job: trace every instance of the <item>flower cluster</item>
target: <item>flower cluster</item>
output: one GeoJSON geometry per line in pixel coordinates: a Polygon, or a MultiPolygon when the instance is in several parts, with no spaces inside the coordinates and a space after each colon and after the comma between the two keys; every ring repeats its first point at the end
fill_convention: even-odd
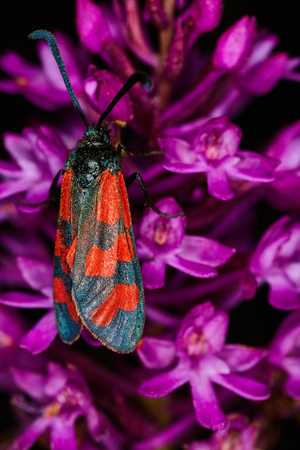
{"type": "MultiPolygon", "coordinates": [[[[121,140],[130,151],[121,168],[125,177],[138,170],[147,186],[155,206],[169,218],[144,208],[137,185],[129,189],[130,207],[146,298],[146,323],[144,335],[133,355],[118,355],[105,348],[84,327],[78,343],[69,348],[59,340],[53,305],[53,250],[56,233],[57,205],[31,207],[47,199],[53,180],[85,130],[80,118],[75,116],[72,103],[50,49],[44,41],[37,43],[38,64],[31,63],[10,50],[0,57],[0,68],[8,77],[0,81],[0,90],[8,94],[21,94],[38,108],[50,111],[60,111],[60,121],[44,123],[34,121],[19,134],[6,131],[2,140],[9,157],[0,161],[1,272],[0,280],[0,390],[10,396],[14,418],[8,434],[8,449],[23,450],[45,444],[55,450],[85,450],[129,448],[135,450],[153,450],[162,447],[206,450],[262,448],[272,433],[267,421],[292,420],[299,413],[300,385],[299,337],[300,333],[300,223],[299,219],[300,157],[300,121],[285,127],[262,146],[258,141],[255,148],[240,148],[242,130],[234,121],[254,99],[273,90],[280,80],[298,80],[297,68],[300,60],[277,50],[278,37],[267,30],[258,30],[255,17],[244,16],[220,35],[212,52],[205,54],[201,49],[201,36],[215,29],[221,21],[223,5],[221,0],[181,0],[165,2],[160,0],[99,2],[76,0],[76,24],[80,43],[77,48],[62,31],[55,34],[74,92],[89,123],[95,123],[129,77],[136,71],[146,71],[151,77],[153,87],[149,90],[137,83],[116,105],[105,120],[112,123],[112,142],[116,147],[121,140]],[[253,335],[244,346],[243,323],[238,328],[240,335],[232,331],[240,310],[259,301],[276,311],[279,319],[268,339],[259,346],[253,335]],[[90,63],[94,56],[101,59],[101,69],[90,63]],[[262,211],[265,206],[272,214],[267,219],[262,211]],[[284,411],[269,405],[284,404],[284,411]],[[204,429],[212,430],[209,438],[204,429]]],[[[252,330],[256,327],[256,318],[249,314],[252,330]]]]}

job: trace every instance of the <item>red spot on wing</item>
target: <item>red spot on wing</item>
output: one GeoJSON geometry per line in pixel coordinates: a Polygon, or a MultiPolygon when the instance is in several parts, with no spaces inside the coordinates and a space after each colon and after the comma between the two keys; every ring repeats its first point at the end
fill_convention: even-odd
{"type": "Polygon", "coordinates": [[[108,169],[102,176],[101,183],[102,187],[97,194],[101,197],[98,200],[97,217],[97,221],[109,225],[113,224],[119,220],[121,211],[120,212],[121,207],[119,193],[119,189],[116,175],[111,174],[108,169]]]}
{"type": "Polygon", "coordinates": [[[75,308],[72,301],[69,296],[64,286],[63,281],[61,278],[54,278],[54,296],[57,303],[62,304],[66,303],[69,314],[73,321],[78,322],[79,322],[79,319],[75,308]]]}
{"type": "Polygon", "coordinates": [[[71,187],[73,180],[74,175],[70,168],[65,173],[63,177],[62,185],[61,189],[60,206],[60,215],[63,220],[69,221],[71,216],[70,206],[71,198],[71,187]]]}
{"type": "MultiPolygon", "coordinates": [[[[130,235],[126,233],[122,233],[112,247],[109,249],[102,250],[101,248],[96,245],[93,245],[87,256],[85,266],[85,275],[93,277],[97,276],[102,277],[112,277],[116,269],[117,260],[124,262],[131,262],[134,256],[134,251],[130,235]]],[[[67,261],[68,263],[68,256],[67,261]]]]}
{"type": "Polygon", "coordinates": [[[116,314],[118,309],[129,311],[133,311],[137,309],[140,299],[139,290],[137,285],[133,285],[129,286],[122,284],[117,284],[114,289],[107,299],[98,307],[91,311],[91,321],[100,327],[107,326],[111,323],[116,314]]]}
{"type": "Polygon", "coordinates": [[[125,228],[130,228],[131,226],[131,220],[130,209],[127,191],[125,183],[124,178],[121,172],[118,172],[118,177],[120,194],[122,213],[122,217],[124,224],[125,228]]]}
{"type": "Polygon", "coordinates": [[[113,276],[116,268],[117,258],[117,245],[115,242],[114,246],[107,250],[103,250],[95,245],[91,249],[86,259],[85,268],[85,275],[90,276],[109,277],[113,276]]]}
{"type": "Polygon", "coordinates": [[[55,248],[55,256],[59,257],[61,254],[61,246],[62,248],[61,237],[60,231],[58,228],[56,233],[55,248]]]}
{"type": "Polygon", "coordinates": [[[118,260],[124,262],[128,262],[132,260],[134,256],[134,252],[132,243],[130,235],[127,233],[123,233],[119,236],[118,241],[118,247],[117,256],[118,260]]]}
{"type": "Polygon", "coordinates": [[[55,256],[60,257],[62,269],[67,274],[69,274],[69,268],[66,263],[66,259],[68,251],[68,250],[64,244],[63,246],[62,240],[61,233],[59,229],[57,229],[55,245],[55,256]]]}
{"type": "Polygon", "coordinates": [[[77,242],[77,236],[76,236],[68,250],[66,257],[66,261],[70,269],[70,271],[73,271],[74,262],[76,246],[77,242]]]}

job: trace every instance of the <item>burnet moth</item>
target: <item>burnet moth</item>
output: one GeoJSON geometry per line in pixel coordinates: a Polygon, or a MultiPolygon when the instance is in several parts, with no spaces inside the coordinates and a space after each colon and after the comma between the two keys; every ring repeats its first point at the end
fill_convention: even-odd
{"type": "Polygon", "coordinates": [[[90,126],[75,96],[54,36],[47,30],[37,30],[29,35],[29,39],[43,39],[47,41],[58,66],[73,104],[81,116],[87,128],[82,138],[70,153],[65,163],[65,168],[58,173],[51,186],[49,197],[43,204],[48,203],[53,197],[59,177],[63,175],[55,248],[54,265],[54,306],[57,326],[61,338],[65,343],[72,344],[80,335],[83,326],[87,328],[92,335],[113,351],[124,353],[132,352],[140,340],[143,332],[145,317],[144,292],[139,262],[136,249],[127,191],[126,187],[135,179],[139,181],[145,197],[147,205],[159,214],[169,218],[177,217],[160,212],[152,203],[144,182],[138,173],[134,173],[125,181],[121,171],[121,151],[127,148],[120,143],[116,149],[110,142],[110,129],[102,125],[106,117],[123,95],[127,93],[137,81],[151,86],[150,78],[146,73],[138,72],[132,75],[121,89],[101,116],[97,124],[90,126]]]}

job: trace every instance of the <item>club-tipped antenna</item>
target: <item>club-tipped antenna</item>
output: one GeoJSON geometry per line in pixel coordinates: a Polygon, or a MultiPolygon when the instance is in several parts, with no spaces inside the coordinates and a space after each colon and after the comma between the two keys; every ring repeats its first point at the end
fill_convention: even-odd
{"type": "Polygon", "coordinates": [[[29,35],[28,38],[33,40],[38,39],[42,39],[46,40],[50,48],[54,58],[60,71],[66,87],[72,101],[75,107],[79,113],[88,129],[89,124],[73,91],[70,80],[60,53],[57,42],[53,34],[46,30],[36,30],[29,35]]]}
{"type": "Polygon", "coordinates": [[[137,82],[140,82],[144,84],[147,88],[151,88],[152,83],[150,77],[147,73],[143,72],[137,72],[132,75],[129,78],[122,88],[119,91],[105,110],[100,117],[98,122],[96,126],[96,129],[100,129],[104,120],[118,102],[137,82]]]}

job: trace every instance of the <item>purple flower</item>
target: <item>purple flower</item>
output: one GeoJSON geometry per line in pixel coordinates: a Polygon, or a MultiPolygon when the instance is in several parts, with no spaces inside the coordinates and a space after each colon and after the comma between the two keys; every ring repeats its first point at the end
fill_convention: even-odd
{"type": "Polygon", "coordinates": [[[225,338],[228,326],[228,315],[224,312],[216,311],[210,301],[193,308],[184,318],[175,342],[144,338],[138,351],[140,357],[145,367],[160,369],[166,369],[172,364],[168,370],[142,383],[139,389],[140,394],[152,398],[164,396],[188,382],[190,383],[194,407],[197,419],[202,426],[215,430],[226,428],[226,419],[221,409],[212,383],[222,386],[245,398],[253,400],[264,400],[270,395],[266,385],[251,378],[239,374],[247,371],[252,368],[262,359],[266,356],[266,351],[262,349],[257,349],[234,344],[225,344],[225,338]]]}
{"type": "MultiPolygon", "coordinates": [[[[14,78],[0,81],[0,90],[10,94],[21,94],[34,104],[39,107],[46,110],[54,110],[70,103],[70,98],[67,92],[58,68],[54,60],[49,47],[45,42],[39,42],[37,48],[42,67],[29,63],[15,52],[9,51],[0,57],[0,68],[5,72],[14,78]]],[[[74,91],[77,96],[81,96],[81,85],[82,79],[81,68],[83,64],[83,57],[78,57],[79,53],[74,47],[74,45],[64,33],[57,32],[56,35],[60,50],[68,72],[74,91]]]]}
{"type": "Polygon", "coordinates": [[[0,303],[8,306],[29,309],[33,308],[46,309],[50,309],[34,326],[30,331],[23,336],[19,343],[20,346],[34,354],[40,353],[46,349],[56,337],[57,331],[53,307],[53,290],[52,265],[48,262],[20,256],[17,260],[18,267],[23,277],[27,284],[34,292],[11,291],[0,294],[0,303]]]}
{"type": "Polygon", "coordinates": [[[213,63],[216,68],[227,70],[234,70],[245,64],[253,48],[254,41],[256,37],[256,21],[255,17],[250,18],[246,15],[222,34],[217,43],[213,58],[213,63]]]}
{"type": "MultiPolygon", "coordinates": [[[[97,112],[99,116],[104,111],[123,85],[119,77],[105,70],[98,70],[95,66],[91,65],[88,70],[87,77],[84,81],[84,91],[91,105],[97,112]]],[[[128,95],[121,99],[108,116],[108,120],[112,120],[127,121],[133,118],[133,114],[130,100],[128,95]]]]}
{"type": "MultiPolygon", "coordinates": [[[[46,350],[51,344],[56,337],[58,333],[53,306],[53,271],[52,262],[18,256],[16,262],[19,270],[28,287],[35,292],[10,291],[0,294],[0,303],[7,306],[25,309],[48,309],[49,311],[39,319],[37,323],[20,339],[19,344],[20,347],[29,351],[33,354],[38,354],[46,350]]],[[[102,345],[93,338],[91,334],[83,327],[82,336],[89,344],[96,346],[102,345]]]]}
{"type": "Polygon", "coordinates": [[[266,154],[271,157],[280,160],[280,164],[274,171],[275,180],[268,185],[268,200],[276,207],[285,210],[291,210],[299,207],[299,197],[298,193],[300,188],[300,162],[299,147],[300,125],[300,121],[298,121],[293,124],[285,127],[277,133],[268,146],[266,154]]]}
{"type": "Polygon", "coordinates": [[[275,179],[271,174],[279,162],[276,160],[248,151],[238,151],[239,144],[241,139],[241,130],[236,126],[232,124],[226,116],[223,116],[218,118],[210,120],[200,127],[197,135],[192,143],[182,139],[175,138],[165,138],[159,139],[159,143],[162,149],[166,151],[166,156],[169,162],[163,165],[168,170],[179,173],[198,173],[205,172],[207,177],[208,190],[211,195],[222,200],[227,200],[233,198],[234,194],[230,186],[230,179],[246,180],[252,182],[269,182],[275,179]]]}
{"type": "Polygon", "coordinates": [[[270,285],[269,298],[269,303],[276,308],[287,310],[299,309],[300,305],[299,295],[300,293],[300,282],[299,278],[300,264],[300,224],[294,222],[288,217],[282,217],[269,228],[262,237],[251,259],[250,266],[250,270],[255,276],[258,283],[266,282],[270,285]]]}
{"type": "MultiPolygon", "coordinates": [[[[55,131],[45,126],[41,126],[37,128],[25,128],[21,136],[11,133],[4,134],[4,144],[7,150],[13,159],[13,161],[0,161],[0,174],[4,177],[4,181],[0,185],[0,199],[2,199],[20,194],[23,194],[23,200],[30,203],[40,203],[47,199],[49,195],[49,189],[55,176],[62,167],[68,154],[68,150],[61,138],[55,131]]],[[[27,212],[36,212],[37,208],[28,207],[23,204],[20,209],[27,212]]]]}
{"type": "MultiPolygon", "coordinates": [[[[235,250],[227,247],[211,239],[198,236],[185,235],[186,220],[185,216],[169,219],[161,216],[149,209],[141,221],[139,230],[140,236],[137,240],[137,246],[139,257],[151,261],[146,261],[142,263],[142,271],[144,286],[150,289],[156,289],[164,286],[165,282],[166,265],[173,267],[189,275],[200,278],[209,278],[217,276],[217,272],[215,268],[226,263],[227,260],[234,254],[235,250]]],[[[168,214],[175,215],[181,212],[181,209],[173,197],[159,200],[156,204],[158,209],[168,214]]]]}
{"type": "MultiPolygon", "coordinates": [[[[142,22],[137,1],[116,2],[110,7],[103,4],[99,5],[89,0],[77,0],[76,6],[77,10],[77,30],[82,42],[90,51],[101,54],[102,58],[117,72],[123,70],[128,75],[128,70],[132,70],[133,67],[124,49],[129,48],[142,61],[151,66],[159,66],[160,61],[153,48],[150,40],[145,31],[145,26],[142,22]]],[[[175,4],[176,19],[174,35],[171,44],[166,39],[163,44],[167,52],[165,63],[161,69],[165,73],[170,70],[178,70],[178,60],[183,60],[188,50],[200,35],[209,32],[217,26],[220,20],[222,11],[222,0],[193,0],[183,13],[178,12],[175,4]]],[[[160,2],[147,1],[145,16],[158,30],[168,27],[170,11],[160,2]]]]}
{"type": "Polygon", "coordinates": [[[48,431],[50,435],[51,448],[61,450],[67,447],[76,450],[77,442],[75,426],[77,420],[81,417],[85,418],[89,434],[99,444],[104,437],[104,448],[118,448],[117,442],[114,447],[105,446],[105,440],[111,439],[112,429],[108,421],[96,408],[93,403],[92,397],[85,380],[75,367],[70,365],[65,368],[51,361],[47,366],[46,374],[13,367],[11,371],[14,381],[18,388],[28,396],[30,401],[25,400],[21,397],[15,397],[14,404],[25,411],[32,413],[34,417],[27,429],[14,443],[10,449],[15,450],[25,450],[30,448],[41,435],[48,431]]]}
{"type": "Polygon", "coordinates": [[[286,375],[285,388],[286,393],[293,398],[300,400],[300,311],[296,311],[287,316],[278,328],[274,338],[270,346],[269,361],[274,367],[283,371],[286,375]]]}
{"type": "Polygon", "coordinates": [[[209,440],[194,442],[187,446],[187,450],[219,450],[223,449],[246,450],[252,450],[256,448],[259,428],[258,422],[250,423],[246,416],[236,413],[232,413],[226,416],[228,423],[226,429],[214,432],[209,440]]]}

